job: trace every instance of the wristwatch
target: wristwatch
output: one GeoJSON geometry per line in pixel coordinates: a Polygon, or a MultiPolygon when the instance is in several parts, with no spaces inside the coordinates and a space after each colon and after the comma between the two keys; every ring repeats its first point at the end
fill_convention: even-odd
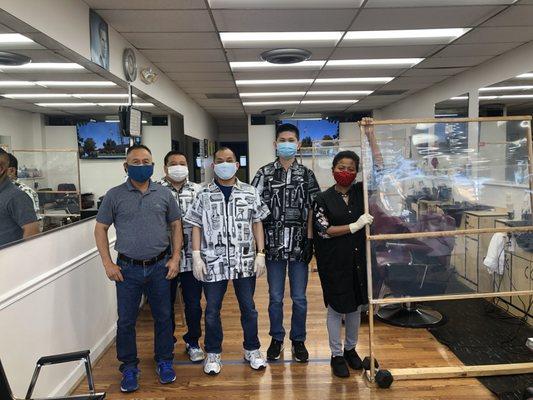
{"type": "Polygon", "coordinates": [[[258,254],[262,254],[265,255],[266,254],[265,249],[262,249],[257,251],[258,254]]]}

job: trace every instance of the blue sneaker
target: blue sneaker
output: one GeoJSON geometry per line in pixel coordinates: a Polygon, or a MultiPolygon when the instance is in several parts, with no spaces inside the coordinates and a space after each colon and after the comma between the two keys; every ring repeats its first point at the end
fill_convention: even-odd
{"type": "Polygon", "coordinates": [[[159,377],[160,383],[163,384],[168,384],[173,382],[176,380],[176,376],[175,372],[173,368],[173,362],[171,361],[162,361],[157,364],[156,372],[159,377]]]}
{"type": "Polygon", "coordinates": [[[137,368],[127,368],[122,373],[123,377],[122,377],[120,390],[126,393],[135,391],[139,389],[138,381],[139,369],[137,368]]]}

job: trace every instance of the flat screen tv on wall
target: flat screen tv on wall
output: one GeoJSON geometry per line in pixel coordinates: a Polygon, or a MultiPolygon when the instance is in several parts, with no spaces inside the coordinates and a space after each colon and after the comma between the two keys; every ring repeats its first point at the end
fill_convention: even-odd
{"type": "Polygon", "coordinates": [[[82,122],[77,124],[77,131],[79,155],[81,159],[118,159],[125,158],[126,151],[129,144],[129,139],[121,135],[120,126],[119,122],[99,122],[91,121],[89,122],[82,122]]]}
{"type": "Polygon", "coordinates": [[[297,126],[300,132],[300,139],[302,143],[302,147],[313,147],[313,142],[324,141],[328,142],[339,138],[339,122],[337,121],[325,119],[284,119],[276,122],[277,125],[288,123],[297,126]]]}

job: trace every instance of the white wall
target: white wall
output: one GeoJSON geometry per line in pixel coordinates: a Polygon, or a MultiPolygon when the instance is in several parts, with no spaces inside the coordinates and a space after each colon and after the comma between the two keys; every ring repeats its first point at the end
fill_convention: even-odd
{"type": "MultiPolygon", "coordinates": [[[[93,239],[94,220],[90,220],[0,250],[0,264],[2,271],[0,282],[0,356],[11,385],[17,397],[23,398],[37,359],[44,355],[89,349],[93,359],[97,358],[113,340],[115,334],[116,312],[115,286],[106,278],[93,239]]],[[[83,371],[78,364],[73,363],[60,366],[45,367],[37,386],[35,397],[66,394],[82,375],[83,371]]],[[[114,231],[110,230],[110,237],[114,242],[114,231]]]]}
{"type": "Polygon", "coordinates": [[[155,164],[154,171],[153,180],[157,180],[164,175],[163,166],[164,168],[164,157],[171,149],[171,132],[168,126],[147,126],[143,128],[143,134],[142,143],[150,148],[152,152],[152,156],[155,164]]]}
{"type": "Polygon", "coordinates": [[[10,150],[17,149],[33,149],[42,147],[42,140],[41,121],[42,115],[40,114],[16,110],[5,107],[0,107],[0,136],[10,136],[11,146],[10,150]]]}
{"type": "Polygon", "coordinates": [[[248,144],[250,180],[252,180],[259,168],[273,161],[276,157],[275,150],[273,143],[275,140],[275,125],[251,125],[249,120],[248,129],[248,144]]]}

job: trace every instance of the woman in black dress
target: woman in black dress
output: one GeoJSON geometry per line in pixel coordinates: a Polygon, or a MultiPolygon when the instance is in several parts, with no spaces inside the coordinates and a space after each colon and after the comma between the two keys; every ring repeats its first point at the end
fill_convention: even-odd
{"type": "Polygon", "coordinates": [[[327,324],[330,348],[332,353],[331,362],[332,372],[339,377],[348,377],[350,374],[348,366],[353,369],[362,369],[362,362],[355,349],[360,321],[361,306],[368,304],[367,289],[364,226],[373,222],[373,216],[364,213],[362,183],[354,183],[359,165],[359,157],[352,151],[341,151],[334,157],[332,171],[336,184],[316,196],[313,207],[314,215],[315,252],[325,303],[327,307],[327,324]],[[344,314],[345,321],[345,340],[343,349],[341,338],[342,319],[344,314]]]}

